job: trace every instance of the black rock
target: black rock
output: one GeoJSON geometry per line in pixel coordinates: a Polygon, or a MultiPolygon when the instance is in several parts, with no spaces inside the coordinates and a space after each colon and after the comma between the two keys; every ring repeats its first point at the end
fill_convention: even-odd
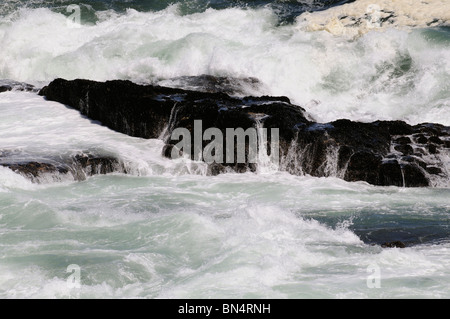
{"type": "Polygon", "coordinates": [[[432,136],[429,138],[429,142],[431,142],[437,144],[444,144],[444,142],[437,136],[432,136]]]}
{"type": "Polygon", "coordinates": [[[404,187],[426,187],[430,185],[428,178],[426,177],[423,169],[422,169],[417,165],[411,164],[413,165],[402,165],[403,177],[404,175],[405,183],[404,187]]]}
{"type": "Polygon", "coordinates": [[[345,180],[350,181],[366,181],[371,184],[378,185],[380,184],[379,176],[382,157],[379,155],[369,151],[359,151],[353,155],[350,159],[347,170],[345,176],[345,180]]]}
{"type": "Polygon", "coordinates": [[[226,168],[224,165],[216,163],[212,163],[212,164],[208,166],[208,175],[215,176],[220,174],[226,172],[226,168]]]}
{"type": "MultiPolygon", "coordinates": [[[[187,129],[192,136],[194,132],[194,124],[197,119],[202,121],[202,135],[209,128],[217,128],[223,131],[225,137],[226,128],[241,128],[245,130],[255,126],[255,114],[261,114],[268,117],[264,125],[268,128],[275,127],[280,128],[280,137],[284,144],[292,139],[296,131],[295,125],[308,122],[301,107],[290,104],[287,97],[270,97],[266,96],[258,97],[236,98],[223,93],[213,93],[193,91],[149,85],[138,85],[128,81],[119,81],[97,82],[86,80],[67,81],[62,79],[56,79],[38,93],[50,100],[57,101],[77,109],[84,115],[116,131],[137,137],[148,138],[164,138],[166,144],[176,145],[178,141],[171,139],[172,133],[178,128],[187,129]]],[[[254,170],[252,163],[224,163],[224,165],[233,167],[236,171],[254,170]]],[[[166,145],[163,151],[165,157],[172,154],[172,150],[166,145]]],[[[195,157],[194,141],[192,141],[192,151],[191,158],[195,157]]],[[[203,148],[210,142],[204,139],[201,144],[203,148]]]]}
{"type": "Polygon", "coordinates": [[[403,154],[404,155],[410,155],[414,154],[414,150],[411,145],[405,144],[400,144],[395,146],[394,145],[394,149],[399,152],[403,154]]]}
{"type": "Polygon", "coordinates": [[[414,132],[414,128],[410,125],[403,121],[377,121],[372,124],[374,124],[380,127],[380,129],[385,130],[392,136],[397,135],[409,135],[413,133],[414,132]]]}
{"type": "Polygon", "coordinates": [[[433,166],[430,166],[426,167],[427,172],[429,172],[431,174],[437,175],[442,173],[442,169],[438,167],[433,166]]]}
{"type": "Polygon", "coordinates": [[[87,179],[85,177],[101,174],[107,174],[117,172],[126,173],[125,169],[118,159],[110,156],[98,156],[87,153],[82,153],[66,159],[61,158],[57,159],[52,158],[47,160],[37,161],[16,161],[12,159],[9,162],[7,157],[2,159],[0,166],[6,167],[19,174],[29,179],[33,182],[39,183],[47,176],[54,180],[57,180],[64,176],[68,176],[78,181],[87,179]]]}
{"type": "Polygon", "coordinates": [[[163,156],[170,159],[175,159],[181,157],[183,154],[182,150],[178,149],[175,145],[171,144],[165,144],[163,147],[162,152],[162,156],[163,156]]]}
{"type": "Polygon", "coordinates": [[[44,174],[51,173],[55,173],[66,174],[70,171],[65,167],[61,166],[57,166],[53,164],[49,163],[43,163],[31,161],[32,162],[12,163],[0,163],[0,166],[3,166],[9,168],[15,172],[20,174],[34,181],[39,177],[44,174]]]}
{"type": "Polygon", "coordinates": [[[155,90],[152,86],[140,86],[128,81],[110,81],[105,83],[83,80],[68,81],[61,79],[56,79],[48,86],[41,89],[39,94],[44,96],[49,100],[57,101],[75,108],[92,120],[99,121],[104,125],[114,130],[131,136],[147,138],[157,138],[169,121],[171,110],[176,102],[166,96],[182,92],[172,89],[155,90]]]}
{"type": "Polygon", "coordinates": [[[13,90],[18,91],[32,91],[37,92],[38,90],[37,88],[30,84],[26,83],[9,80],[0,80],[0,93],[13,90]]]}
{"type": "Polygon", "coordinates": [[[410,144],[412,142],[410,138],[407,136],[401,136],[401,137],[394,139],[394,142],[398,144],[410,144]]]}
{"type": "Polygon", "coordinates": [[[119,160],[111,156],[103,156],[93,155],[88,153],[76,154],[72,159],[74,164],[70,165],[69,163],[69,168],[77,180],[83,180],[87,176],[99,175],[103,175],[115,172],[127,173],[125,169],[119,160]]]}
{"type": "Polygon", "coordinates": [[[399,241],[394,241],[392,242],[387,242],[382,244],[381,247],[386,248],[405,248],[406,246],[403,242],[399,241]]]}
{"type": "Polygon", "coordinates": [[[1,93],[12,90],[12,87],[5,85],[0,85],[0,93],[1,93]]]}
{"type": "Polygon", "coordinates": [[[436,145],[434,144],[428,144],[427,147],[430,154],[438,154],[439,152],[439,151],[436,145]]]}
{"type": "MultiPolygon", "coordinates": [[[[365,181],[373,185],[417,187],[430,185],[427,175],[436,171],[427,171],[426,156],[438,153],[449,145],[450,128],[439,124],[427,123],[412,126],[402,121],[380,121],[364,123],[342,119],[327,123],[316,123],[301,106],[292,104],[287,97],[254,96],[244,97],[233,97],[218,90],[195,91],[151,85],[138,85],[131,82],[118,80],[103,82],[56,79],[41,90],[39,94],[79,110],[84,115],[116,131],[140,138],[159,138],[166,142],[161,154],[169,158],[178,157],[183,154],[194,158],[199,153],[191,139],[191,154],[184,154],[187,150],[175,148],[180,141],[173,133],[178,129],[186,130],[192,136],[196,127],[196,120],[201,120],[201,137],[209,128],[217,128],[225,138],[229,128],[246,130],[258,126],[266,128],[269,134],[266,147],[270,149],[270,130],[279,129],[279,150],[281,161],[280,169],[295,174],[308,174],[314,176],[337,176],[349,181],[365,181]],[[414,151],[412,136],[416,143],[427,144],[427,150],[414,151]],[[397,152],[391,152],[392,145],[397,152]]],[[[248,143],[242,145],[234,144],[234,151],[244,149],[245,161],[240,163],[235,156],[230,162],[209,163],[209,174],[214,175],[230,170],[238,172],[256,171],[258,165],[248,160],[249,152],[248,143]]],[[[203,80],[217,88],[224,80],[208,77],[203,80]]],[[[203,150],[212,140],[201,140],[199,147],[203,150]]],[[[214,149],[214,155],[220,155],[220,149],[214,149]]],[[[225,152],[221,158],[227,158],[225,152]]]]}
{"type": "Polygon", "coordinates": [[[379,182],[380,185],[390,185],[402,187],[405,186],[405,182],[401,167],[397,159],[385,161],[380,165],[379,182]]]}
{"type": "Polygon", "coordinates": [[[424,135],[425,134],[418,134],[416,137],[416,142],[420,144],[425,144],[429,141],[428,140],[424,135]]]}

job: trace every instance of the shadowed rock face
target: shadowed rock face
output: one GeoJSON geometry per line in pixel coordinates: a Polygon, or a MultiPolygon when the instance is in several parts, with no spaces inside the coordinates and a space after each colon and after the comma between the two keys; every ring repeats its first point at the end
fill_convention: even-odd
{"type": "MultiPolygon", "coordinates": [[[[84,115],[116,131],[136,137],[162,139],[167,143],[162,151],[164,156],[172,157],[174,146],[180,141],[172,139],[172,134],[176,128],[187,129],[190,133],[194,133],[194,120],[202,120],[202,133],[209,128],[218,128],[225,137],[227,128],[252,128],[262,118],[264,128],[270,129],[277,128],[279,132],[280,169],[298,175],[308,174],[314,176],[336,176],[349,181],[365,181],[374,185],[389,185],[413,187],[418,186],[429,186],[434,177],[448,180],[447,168],[437,155],[449,152],[450,136],[449,127],[429,123],[412,126],[402,121],[378,121],[371,123],[362,123],[343,119],[327,123],[318,123],[309,117],[305,110],[299,106],[291,104],[288,98],[263,96],[239,98],[216,92],[210,93],[148,85],[138,85],[128,81],[119,81],[97,82],[85,80],[68,81],[61,79],[56,79],[38,93],[50,100],[57,101],[77,109],[84,115]]],[[[227,167],[239,172],[255,170],[255,164],[246,162],[221,164],[216,163],[210,164],[210,174],[222,173],[227,167]]],[[[202,141],[203,149],[210,141],[202,141]]]]}
{"type": "Polygon", "coordinates": [[[132,136],[147,138],[157,138],[164,128],[169,119],[171,110],[174,104],[173,100],[164,98],[168,95],[172,95],[176,94],[176,89],[160,90],[155,91],[152,86],[138,86],[128,81],[114,81],[102,83],[84,80],[67,81],[59,79],[52,82],[52,84],[42,89],[38,94],[45,95],[48,100],[57,101],[77,109],[84,115],[93,120],[101,121],[103,125],[122,133],[132,136]]]}
{"type": "Polygon", "coordinates": [[[5,92],[11,90],[11,87],[4,85],[0,85],[0,93],[5,92]]]}

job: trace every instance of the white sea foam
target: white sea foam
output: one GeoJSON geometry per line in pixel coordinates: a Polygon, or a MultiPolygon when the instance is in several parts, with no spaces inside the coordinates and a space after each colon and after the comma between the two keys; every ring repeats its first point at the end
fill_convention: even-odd
{"type": "Polygon", "coordinates": [[[298,177],[280,173],[271,175],[233,174],[210,177],[194,175],[176,176],[99,176],[80,183],[61,185],[54,189],[43,188],[0,195],[3,204],[0,214],[1,251],[7,258],[0,268],[0,295],[4,298],[185,298],[306,298],[310,297],[343,298],[448,297],[449,261],[448,244],[409,247],[404,249],[386,249],[366,244],[353,232],[354,218],[373,214],[387,215],[398,214],[400,220],[411,214],[426,214],[430,218],[448,205],[448,192],[436,189],[415,189],[379,188],[363,183],[350,183],[334,178],[298,177]],[[66,267],[73,263],[81,267],[81,288],[73,289],[68,288],[66,267]],[[369,289],[367,285],[368,269],[372,264],[381,268],[381,289],[369,289]],[[339,222],[332,226],[318,220],[322,217],[339,216],[339,222]],[[29,263],[21,262],[22,258],[33,261],[29,263]]]}
{"type": "Polygon", "coordinates": [[[275,14],[269,9],[247,9],[231,8],[223,10],[208,9],[204,12],[181,16],[175,4],[164,10],[156,12],[139,12],[131,9],[122,14],[110,11],[97,12],[99,20],[95,25],[83,25],[79,28],[68,27],[65,16],[46,9],[23,9],[0,23],[0,77],[42,85],[58,77],[70,79],[87,78],[95,80],[128,79],[138,82],[159,82],[170,85],[170,78],[206,74],[242,78],[254,77],[261,81],[261,87],[248,87],[248,94],[286,95],[294,102],[303,106],[319,121],[325,122],[340,118],[367,121],[390,119],[399,119],[414,123],[427,121],[449,124],[449,109],[450,58],[446,31],[417,29],[413,31],[390,28],[382,32],[370,32],[350,41],[344,37],[336,37],[328,32],[311,32],[303,30],[300,22],[292,25],[278,26],[275,14]]]}
{"type": "MultiPolygon", "coordinates": [[[[3,114],[0,120],[0,152],[4,152],[9,163],[16,162],[37,161],[61,163],[66,158],[84,153],[89,153],[99,156],[112,156],[119,159],[129,174],[137,176],[143,175],[164,174],[174,175],[193,174],[206,174],[206,164],[184,159],[169,161],[162,156],[163,141],[154,139],[150,140],[130,137],[113,131],[80,115],[78,111],[66,107],[59,103],[47,101],[34,93],[14,92],[1,93],[0,104],[3,114]]],[[[11,185],[9,174],[4,175],[5,182],[1,185],[11,185]]],[[[20,177],[16,177],[15,185],[28,185],[28,182],[20,182],[20,177]]],[[[61,181],[73,181],[73,178],[61,176],[61,181]]],[[[46,177],[42,176],[40,180],[44,183],[46,177]]],[[[2,167],[2,171],[11,171],[2,167]]]]}
{"type": "Polygon", "coordinates": [[[1,166],[0,167],[0,192],[7,192],[12,188],[33,189],[35,186],[26,178],[20,175],[15,173],[11,170],[8,168],[1,166]]]}

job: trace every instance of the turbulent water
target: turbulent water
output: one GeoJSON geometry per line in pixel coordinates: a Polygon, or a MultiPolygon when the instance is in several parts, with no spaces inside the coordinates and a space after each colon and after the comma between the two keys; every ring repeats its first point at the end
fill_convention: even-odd
{"type": "MultiPolygon", "coordinates": [[[[411,124],[430,122],[450,125],[450,27],[444,23],[422,27],[389,27],[348,35],[308,28],[302,18],[307,11],[313,14],[355,3],[350,1],[218,1],[192,1],[38,0],[31,1],[3,0],[0,6],[0,81],[21,88],[25,82],[34,85],[36,90],[0,92],[0,157],[22,160],[69,156],[88,151],[119,157],[129,174],[115,173],[76,181],[66,176],[44,176],[37,184],[0,165],[0,298],[450,298],[450,191],[448,186],[421,188],[377,187],[360,182],[350,183],[334,177],[293,176],[281,171],[266,169],[259,173],[207,175],[205,164],[182,159],[172,160],[161,157],[162,141],[134,138],[111,131],[59,103],[47,101],[35,92],[58,76],[67,79],[83,78],[95,80],[128,79],[136,82],[188,87],[188,78],[205,74],[253,81],[236,81],[240,95],[283,95],[305,108],[319,123],[344,118],[361,121],[403,120],[411,124]],[[382,248],[381,243],[401,240],[407,248],[382,248]]],[[[450,12],[444,0],[441,12],[450,12]]]]}

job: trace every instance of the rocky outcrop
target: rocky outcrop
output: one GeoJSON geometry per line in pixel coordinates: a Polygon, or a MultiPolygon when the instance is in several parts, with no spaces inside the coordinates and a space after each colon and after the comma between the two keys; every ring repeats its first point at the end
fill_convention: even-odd
{"type": "Polygon", "coordinates": [[[1,93],[14,90],[19,91],[26,91],[31,92],[29,91],[37,92],[38,90],[36,87],[30,84],[26,83],[9,80],[0,80],[0,93],[1,93]]]}
{"type": "Polygon", "coordinates": [[[77,109],[84,115],[93,120],[99,121],[104,125],[114,130],[134,137],[157,138],[166,126],[170,116],[171,110],[178,93],[182,97],[183,91],[174,89],[155,90],[152,86],[142,86],[136,85],[129,81],[112,81],[103,83],[85,80],[66,81],[58,78],[48,86],[41,89],[39,94],[44,96],[49,100],[57,101],[77,109]],[[168,100],[167,96],[172,96],[168,100]]]}
{"type": "Polygon", "coordinates": [[[66,174],[69,172],[67,168],[62,166],[57,166],[53,164],[49,163],[45,163],[33,161],[29,162],[9,163],[0,163],[0,167],[1,166],[9,168],[15,172],[20,174],[30,179],[35,182],[39,180],[39,178],[46,174],[53,174],[51,175],[60,174],[66,174]]]}
{"type": "MultiPolygon", "coordinates": [[[[365,181],[374,185],[388,185],[412,187],[429,186],[440,180],[448,181],[448,170],[439,155],[449,153],[450,133],[449,127],[427,123],[413,126],[401,121],[378,121],[371,123],[361,123],[343,119],[327,123],[316,123],[302,107],[292,104],[287,97],[235,97],[219,92],[203,92],[149,85],[138,85],[128,81],[97,82],[85,80],[68,81],[58,78],[38,93],[46,98],[76,108],[84,115],[116,131],[137,137],[164,139],[166,145],[162,151],[163,155],[170,158],[187,155],[194,159],[213,139],[201,139],[207,130],[213,128],[226,135],[228,129],[264,127],[268,132],[278,128],[279,169],[298,175],[308,174],[314,176],[336,176],[349,181],[365,181]],[[179,128],[193,136],[199,119],[201,123],[200,141],[192,138],[190,142],[190,154],[186,154],[186,150],[176,147],[180,140],[172,135],[179,128]]],[[[210,174],[217,174],[231,169],[238,172],[256,171],[258,164],[248,161],[240,162],[235,159],[229,162],[210,163],[210,174]]],[[[233,148],[244,147],[247,160],[249,155],[248,143],[243,145],[235,143],[233,148]]],[[[271,136],[269,132],[267,143],[257,145],[271,150],[271,136]]],[[[213,152],[222,152],[225,159],[225,149],[216,148],[213,152]]]]}
{"type": "Polygon", "coordinates": [[[294,159],[295,165],[287,165],[288,170],[295,173],[301,168],[305,172],[314,176],[337,176],[349,181],[365,181],[371,184],[386,186],[390,185],[411,187],[430,186],[435,179],[448,179],[448,174],[445,162],[436,156],[439,152],[448,153],[449,149],[450,132],[449,128],[438,124],[421,124],[412,126],[400,121],[379,121],[371,123],[362,123],[345,120],[339,120],[330,123],[322,124],[314,124],[300,129],[296,141],[295,153],[288,156],[290,160],[294,159]],[[302,152],[298,149],[309,150],[302,152]]]}
{"type": "Polygon", "coordinates": [[[10,152],[0,150],[0,166],[6,167],[36,183],[50,180],[57,181],[65,179],[69,179],[77,181],[81,181],[90,176],[115,172],[120,172],[127,173],[122,163],[115,157],[94,155],[89,153],[80,153],[68,158],[54,158],[42,159],[38,161],[26,160],[17,160],[12,156],[8,156],[10,152]]]}

